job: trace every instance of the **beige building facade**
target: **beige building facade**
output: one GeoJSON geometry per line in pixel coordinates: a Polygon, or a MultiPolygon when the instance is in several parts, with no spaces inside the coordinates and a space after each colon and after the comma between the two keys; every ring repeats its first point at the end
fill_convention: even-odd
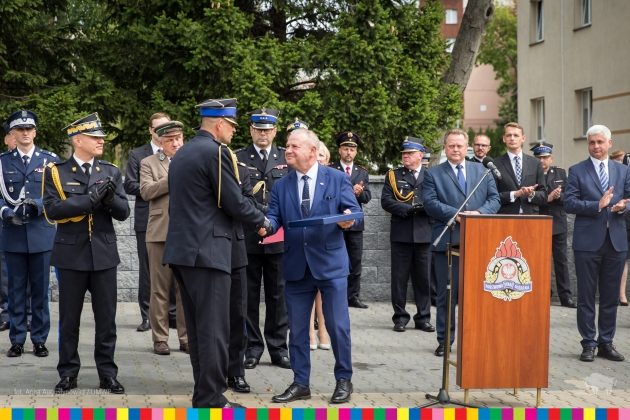
{"type": "Polygon", "coordinates": [[[567,168],[588,156],[585,135],[586,131],[591,124],[604,124],[612,130],[613,150],[620,149],[630,153],[630,24],[630,0],[520,0],[518,4],[518,108],[519,122],[524,126],[528,142],[545,140],[554,144],[555,165],[567,168]]]}

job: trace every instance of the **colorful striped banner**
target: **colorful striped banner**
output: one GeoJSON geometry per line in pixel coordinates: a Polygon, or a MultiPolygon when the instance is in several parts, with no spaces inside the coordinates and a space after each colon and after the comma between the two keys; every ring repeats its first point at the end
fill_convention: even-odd
{"type": "Polygon", "coordinates": [[[227,409],[161,408],[0,408],[0,420],[630,420],[630,408],[457,408],[343,408],[249,408],[227,409]]]}

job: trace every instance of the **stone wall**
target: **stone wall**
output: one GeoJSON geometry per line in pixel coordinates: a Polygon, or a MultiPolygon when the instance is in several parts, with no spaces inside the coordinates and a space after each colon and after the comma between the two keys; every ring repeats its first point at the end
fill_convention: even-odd
{"type": "MultiPolygon", "coordinates": [[[[363,260],[363,272],[361,288],[361,298],[367,301],[390,301],[390,275],[391,271],[389,234],[390,226],[390,217],[380,206],[381,191],[384,181],[384,176],[370,176],[370,184],[372,195],[372,199],[364,209],[365,215],[364,249],[363,260]]],[[[132,196],[130,199],[131,215],[125,222],[115,222],[118,239],[118,246],[121,262],[118,268],[118,295],[119,301],[137,301],[138,267],[135,235],[133,229],[133,207],[135,203],[132,196]]],[[[572,291],[576,294],[573,255],[570,245],[570,240],[572,232],[572,216],[570,216],[569,223],[570,232],[569,237],[569,249],[568,254],[571,277],[572,291]]],[[[53,301],[57,299],[57,287],[54,272],[51,276],[51,293],[53,301]]],[[[552,277],[552,288],[556,299],[555,282],[552,277]]]]}

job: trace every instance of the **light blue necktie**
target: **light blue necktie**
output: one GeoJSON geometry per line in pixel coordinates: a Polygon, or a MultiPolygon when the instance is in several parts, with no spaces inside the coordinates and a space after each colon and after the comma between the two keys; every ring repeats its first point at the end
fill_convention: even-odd
{"type": "Polygon", "coordinates": [[[519,185],[521,184],[522,171],[521,167],[520,160],[519,156],[515,156],[514,159],[515,174],[519,185]]]}
{"type": "Polygon", "coordinates": [[[600,162],[599,169],[599,177],[602,188],[605,192],[608,188],[609,180],[604,163],[605,162],[600,162]]]}
{"type": "Polygon", "coordinates": [[[460,164],[456,166],[457,170],[457,179],[460,186],[463,192],[466,194],[466,183],[463,171],[463,168],[461,164],[460,164]]]}

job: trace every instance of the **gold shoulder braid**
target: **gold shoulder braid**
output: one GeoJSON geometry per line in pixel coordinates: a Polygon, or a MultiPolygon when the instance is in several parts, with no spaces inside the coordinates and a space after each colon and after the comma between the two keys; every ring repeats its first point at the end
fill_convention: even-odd
{"type": "MultiPolygon", "coordinates": [[[[222,148],[225,145],[220,145],[218,151],[218,184],[219,184],[217,196],[217,207],[221,209],[221,196],[222,174],[222,148]]],[[[240,185],[240,180],[238,168],[237,158],[233,151],[229,147],[225,146],[230,154],[231,159],[233,167],[233,171],[237,181],[240,185]]]]}
{"type": "MultiPolygon", "coordinates": [[[[67,198],[63,190],[59,174],[58,169],[52,161],[47,166],[50,170],[52,179],[58,194],[61,200],[64,202],[67,198]]],[[[43,213],[45,218],[49,224],[59,223],[78,222],[82,221],[85,217],[85,215],[83,215],[67,218],[60,219],[53,221],[50,220],[47,215],[44,206],[43,213]]],[[[92,233],[93,219],[92,214],[88,214],[88,219],[89,237],[91,242],[92,233]]],[[[44,171],[42,175],[42,198],[44,195],[45,177],[46,171],[44,171]]]]}
{"type": "Polygon", "coordinates": [[[390,170],[388,174],[388,180],[393,192],[394,196],[397,201],[406,202],[411,201],[414,195],[414,191],[410,191],[408,194],[404,195],[398,191],[397,186],[394,170],[390,170]]]}
{"type": "Polygon", "coordinates": [[[264,201],[265,197],[265,185],[266,185],[264,180],[260,180],[262,181],[258,181],[254,186],[252,190],[253,194],[257,194],[261,189],[262,188],[263,190],[262,197],[264,201]]]}

